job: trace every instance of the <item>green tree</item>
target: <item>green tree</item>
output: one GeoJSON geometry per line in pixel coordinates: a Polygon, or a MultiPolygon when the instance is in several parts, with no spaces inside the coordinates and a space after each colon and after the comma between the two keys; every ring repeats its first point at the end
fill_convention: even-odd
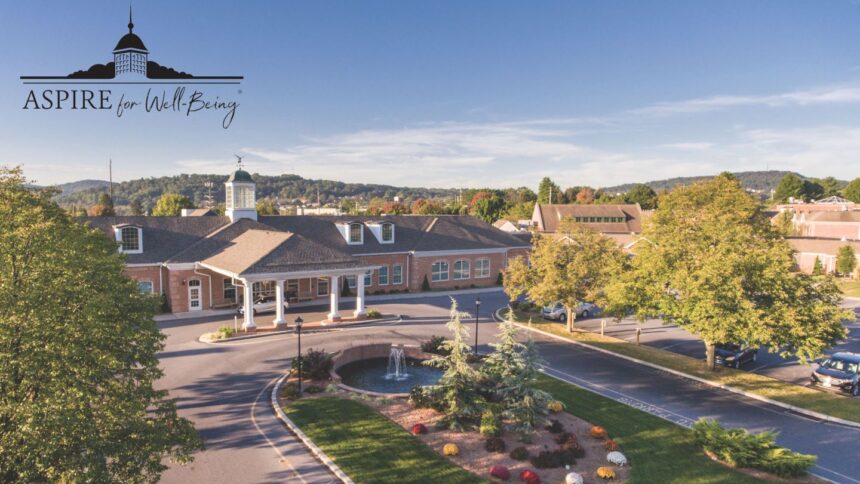
{"type": "Polygon", "coordinates": [[[492,223],[500,219],[505,212],[506,206],[504,198],[494,191],[482,191],[475,194],[470,205],[470,213],[488,223],[492,223]]]}
{"type": "Polygon", "coordinates": [[[144,209],[140,199],[135,198],[130,202],[129,209],[132,215],[137,216],[144,215],[144,209]]]}
{"type": "Polygon", "coordinates": [[[356,210],[356,204],[355,199],[345,198],[340,201],[340,210],[345,214],[354,214],[356,210]]]}
{"type": "Polygon", "coordinates": [[[780,234],[787,237],[795,235],[797,231],[794,224],[794,216],[792,211],[786,210],[780,213],[776,218],[775,223],[775,227],[780,234]]]}
{"type": "Polygon", "coordinates": [[[780,181],[774,194],[774,201],[780,203],[787,203],[790,198],[801,200],[805,199],[805,188],[804,181],[796,175],[792,173],[787,173],[780,181]]]}
{"type": "Polygon", "coordinates": [[[0,367],[0,482],[156,482],[164,469],[163,458],[184,462],[191,461],[191,453],[203,445],[190,422],[179,417],[166,391],[152,388],[162,375],[157,357],[164,340],[153,319],[159,298],[139,293],[136,282],[125,275],[125,262],[112,239],[69,218],[51,199],[56,191],[28,189],[19,169],[0,171],[0,367]]]}
{"type": "Polygon", "coordinates": [[[450,320],[446,325],[453,337],[444,341],[440,346],[446,354],[433,357],[424,364],[442,369],[443,373],[434,388],[434,399],[445,416],[439,425],[461,432],[472,427],[480,420],[483,402],[477,385],[481,374],[469,364],[470,347],[467,341],[469,332],[460,320],[464,317],[468,318],[470,314],[458,311],[456,300],[451,298],[450,320]]]}
{"type": "Polygon", "coordinates": [[[633,310],[639,319],[661,315],[666,324],[675,324],[702,339],[705,344],[708,369],[713,367],[715,344],[746,342],[755,347],[766,345],[783,356],[794,355],[804,361],[815,357],[846,334],[841,322],[848,314],[839,308],[839,292],[832,279],[818,280],[808,275],[793,273],[795,262],[791,246],[780,236],[760,210],[760,205],[742,189],[738,181],[723,177],[717,177],[709,181],[676,188],[664,197],[654,215],[646,224],[632,260],[632,268],[607,288],[608,310],[615,314],[623,314],[633,310]]]}
{"type": "Polygon", "coordinates": [[[101,193],[98,198],[98,202],[88,210],[88,215],[97,217],[108,216],[116,216],[112,199],[110,197],[107,193],[101,193]]]}
{"type": "Polygon", "coordinates": [[[823,195],[825,190],[823,186],[816,180],[804,180],[803,185],[803,197],[805,201],[816,200],[823,198],[823,195]]]}
{"type": "Polygon", "coordinates": [[[822,191],[821,198],[825,198],[839,195],[839,191],[841,187],[841,183],[832,176],[829,176],[822,179],[817,179],[816,182],[822,187],[822,191]]]}
{"type": "Polygon", "coordinates": [[[512,419],[522,431],[531,431],[547,411],[547,405],[552,398],[550,394],[537,388],[537,379],[543,362],[533,341],[529,339],[525,344],[519,343],[517,339],[519,332],[518,327],[508,320],[499,324],[498,343],[489,344],[495,350],[485,358],[480,370],[488,380],[495,383],[495,400],[501,402],[503,416],[512,419]]]}
{"type": "Polygon", "coordinates": [[[820,276],[824,274],[823,264],[818,256],[816,256],[813,266],[811,274],[814,276],[820,276]]]}
{"type": "Polygon", "coordinates": [[[851,201],[856,203],[860,203],[860,177],[853,179],[844,189],[843,194],[844,198],[851,201]]]}
{"type": "Polygon", "coordinates": [[[155,206],[152,211],[152,216],[180,216],[182,209],[191,209],[195,208],[193,203],[186,196],[173,193],[167,193],[158,198],[155,206]]]}
{"type": "Polygon", "coordinates": [[[565,203],[562,199],[563,193],[559,186],[552,181],[549,177],[545,177],[540,181],[537,197],[537,202],[543,204],[554,203],[552,204],[565,203]]]}
{"type": "Polygon", "coordinates": [[[548,305],[560,302],[565,306],[568,331],[572,331],[576,313],[575,309],[582,303],[589,302],[602,305],[604,298],[603,290],[607,283],[623,269],[624,256],[616,242],[566,218],[560,225],[555,236],[536,236],[528,264],[522,257],[514,259],[507,268],[503,280],[504,289],[512,301],[525,294],[536,304],[548,305]]]}
{"type": "Polygon", "coordinates": [[[851,245],[846,245],[838,249],[836,261],[836,269],[839,274],[848,277],[852,275],[857,266],[857,258],[854,250],[851,245]]]}
{"type": "Polygon", "coordinates": [[[649,210],[656,208],[657,204],[657,194],[652,188],[644,184],[635,184],[624,196],[625,203],[632,203],[630,204],[638,203],[642,209],[649,210]]]}
{"type": "Polygon", "coordinates": [[[278,209],[275,203],[272,200],[264,199],[257,202],[255,206],[258,215],[279,215],[278,209]]]}
{"type": "Polygon", "coordinates": [[[524,202],[515,204],[509,207],[503,217],[510,220],[522,220],[531,219],[534,208],[534,202],[524,202]]]}

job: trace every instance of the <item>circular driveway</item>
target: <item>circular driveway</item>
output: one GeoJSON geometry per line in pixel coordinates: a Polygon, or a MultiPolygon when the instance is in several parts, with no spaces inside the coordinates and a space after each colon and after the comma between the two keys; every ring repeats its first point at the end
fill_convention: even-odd
{"type": "MultiPolygon", "coordinates": [[[[166,375],[158,384],[176,398],[180,414],[193,420],[208,449],[197,454],[194,463],[186,467],[171,465],[162,482],[333,482],[333,477],[298,444],[274,416],[268,401],[270,388],[296,353],[296,335],[286,334],[219,344],[206,344],[196,341],[202,333],[212,331],[222,324],[232,324],[232,317],[162,322],[158,324],[167,336],[166,349],[159,355],[166,375]]],[[[581,347],[536,336],[541,353],[556,376],[684,424],[702,417],[718,418],[729,426],[741,426],[757,431],[772,428],[781,431],[779,442],[800,451],[820,455],[816,473],[837,482],[860,483],[854,476],[860,475],[860,430],[816,422],[752,400],[581,347]]],[[[450,301],[445,295],[368,303],[384,312],[404,315],[401,321],[343,328],[302,335],[302,349],[317,348],[333,351],[353,345],[377,342],[417,344],[434,334],[444,335],[450,301]]],[[[480,294],[482,302],[479,338],[483,351],[494,338],[496,327],[489,314],[506,303],[504,295],[498,291],[480,294]]],[[[461,310],[473,312],[475,294],[456,295],[461,310]]],[[[301,309],[306,321],[324,307],[301,309]]],[[[257,326],[269,324],[263,316],[257,326]]],[[[472,332],[475,326],[471,319],[467,324],[472,332]]],[[[288,317],[291,322],[297,314],[294,310],[288,317]]]]}

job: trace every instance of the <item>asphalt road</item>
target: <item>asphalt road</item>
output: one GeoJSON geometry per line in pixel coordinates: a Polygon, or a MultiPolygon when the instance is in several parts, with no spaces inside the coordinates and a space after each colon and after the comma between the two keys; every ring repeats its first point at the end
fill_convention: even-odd
{"type": "MultiPolygon", "coordinates": [[[[280,374],[296,350],[296,336],[289,334],[216,345],[197,343],[198,336],[232,320],[196,320],[159,323],[168,336],[166,349],[160,356],[166,375],[160,382],[178,401],[180,413],[193,420],[207,444],[207,450],[197,453],[195,463],[185,467],[173,466],[163,475],[164,482],[332,482],[331,476],[299,446],[269,410],[267,388],[280,374]]],[[[550,339],[538,337],[539,349],[555,375],[685,425],[700,417],[717,418],[729,426],[742,426],[755,431],[775,429],[780,431],[779,442],[800,451],[819,455],[817,474],[837,482],[860,483],[860,430],[813,421],[758,402],[588,349],[550,339]]],[[[302,348],[323,348],[330,351],[353,345],[375,342],[417,344],[433,334],[443,334],[449,301],[445,296],[368,304],[386,312],[406,315],[400,323],[338,329],[302,336],[302,348]]],[[[485,316],[505,303],[502,293],[481,294],[482,303],[479,339],[484,351],[496,332],[495,323],[485,316]]],[[[473,310],[475,295],[458,296],[462,310],[473,310]]],[[[302,315],[307,321],[314,308],[304,308],[302,315]]]]}

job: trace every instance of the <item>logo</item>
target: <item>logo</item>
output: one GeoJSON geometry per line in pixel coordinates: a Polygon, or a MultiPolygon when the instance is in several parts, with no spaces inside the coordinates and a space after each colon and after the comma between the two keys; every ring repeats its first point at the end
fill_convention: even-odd
{"type": "Polygon", "coordinates": [[[150,53],[141,38],[135,33],[131,7],[129,7],[128,32],[121,37],[112,51],[113,60],[104,64],[95,64],[85,70],[79,70],[64,76],[19,76],[24,85],[29,87],[23,109],[30,111],[71,110],[89,110],[114,112],[118,118],[134,112],[157,113],[178,113],[189,117],[197,113],[218,112],[222,114],[221,123],[224,129],[229,128],[235,118],[239,105],[238,101],[226,99],[205,92],[215,86],[233,86],[242,84],[243,76],[198,76],[163,65],[150,59],[150,53]],[[130,91],[131,86],[146,86],[144,94],[130,91]]]}

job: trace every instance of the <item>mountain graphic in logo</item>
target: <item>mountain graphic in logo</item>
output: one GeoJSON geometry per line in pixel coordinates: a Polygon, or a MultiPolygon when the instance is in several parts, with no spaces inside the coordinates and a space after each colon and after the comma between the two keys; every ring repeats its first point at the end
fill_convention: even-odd
{"type": "Polygon", "coordinates": [[[95,64],[85,70],[79,70],[66,76],[21,76],[21,79],[68,79],[91,80],[175,80],[179,79],[232,80],[241,80],[244,76],[197,76],[162,65],[149,59],[149,51],[139,36],[133,32],[134,26],[132,19],[132,11],[130,6],[129,15],[128,32],[120,38],[113,50],[113,61],[105,64],[95,64]]]}

